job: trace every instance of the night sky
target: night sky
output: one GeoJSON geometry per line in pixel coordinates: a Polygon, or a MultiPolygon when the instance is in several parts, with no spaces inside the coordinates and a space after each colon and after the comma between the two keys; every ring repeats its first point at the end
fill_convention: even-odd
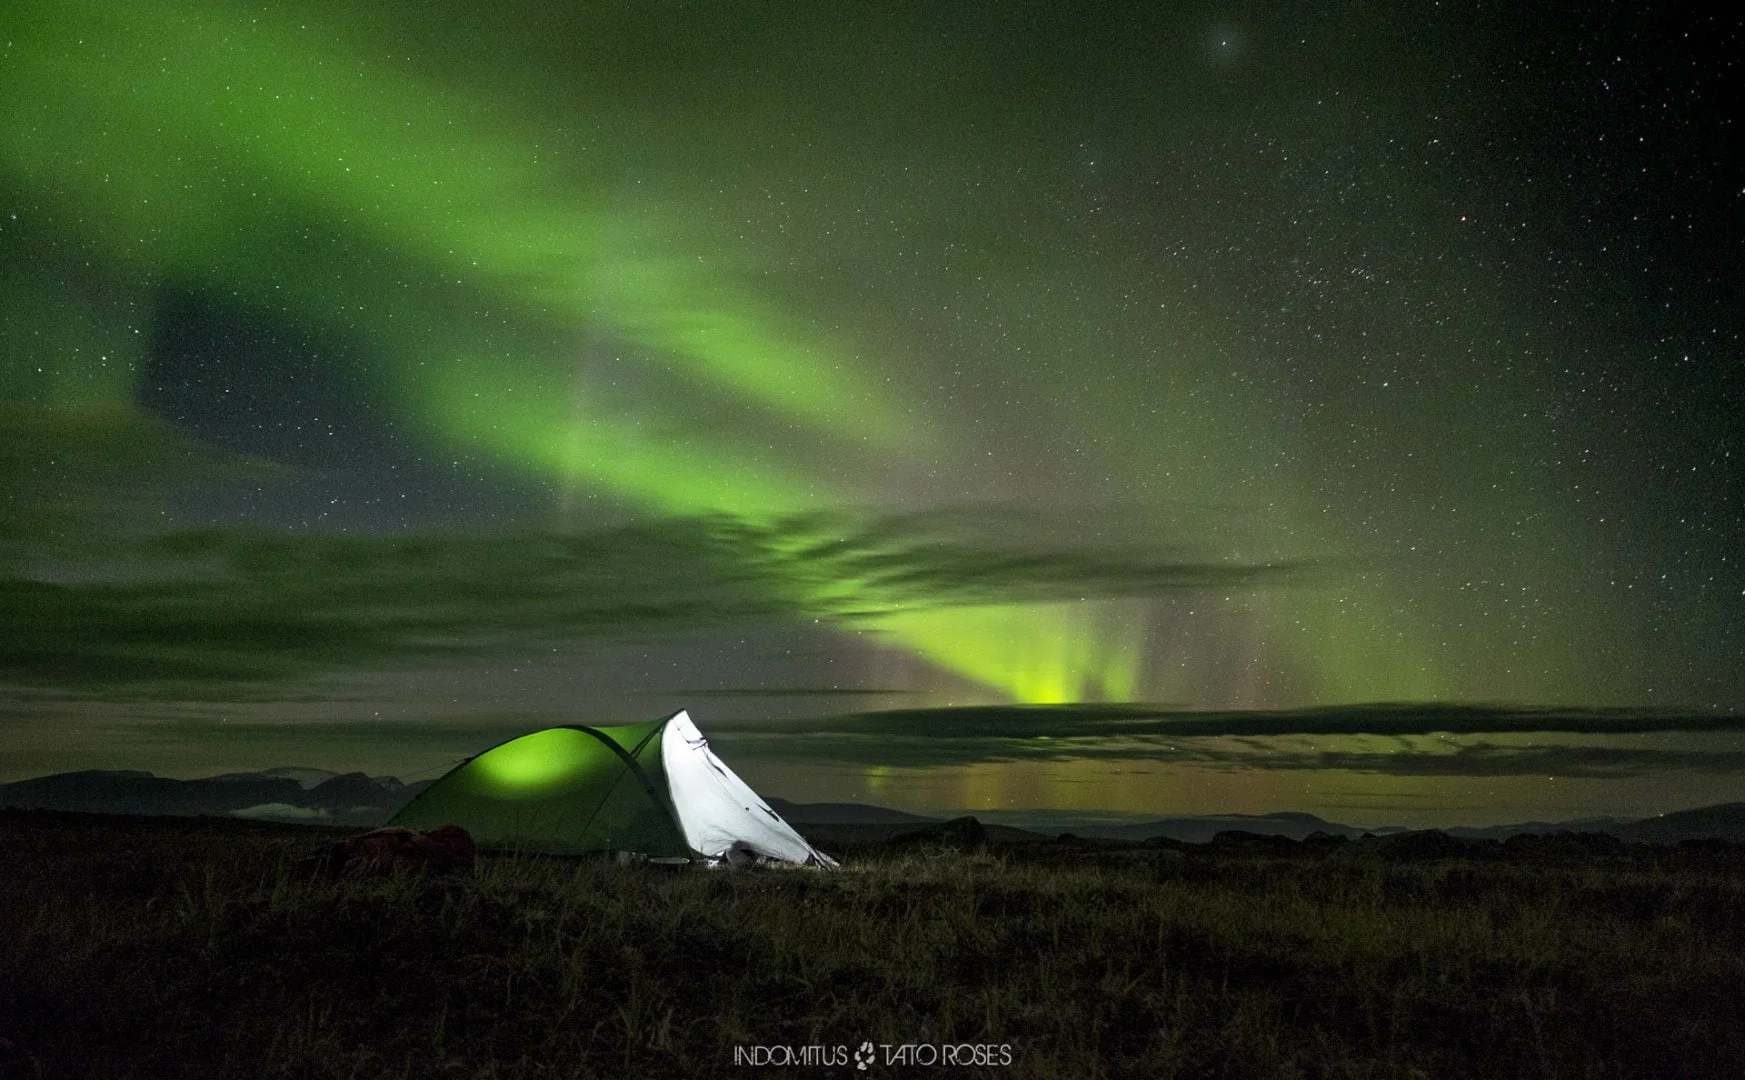
{"type": "Polygon", "coordinates": [[[506,737],[554,722],[631,722],[686,706],[728,761],[765,794],[925,810],[1187,813],[1309,811],[1352,823],[1441,824],[1658,812],[1745,797],[1745,154],[1735,113],[1745,46],[1740,20],[1619,4],[1072,4],[292,3],[25,1],[0,16],[0,781],[73,768],[139,768],[182,777],[292,763],[420,778],[506,737]]]}

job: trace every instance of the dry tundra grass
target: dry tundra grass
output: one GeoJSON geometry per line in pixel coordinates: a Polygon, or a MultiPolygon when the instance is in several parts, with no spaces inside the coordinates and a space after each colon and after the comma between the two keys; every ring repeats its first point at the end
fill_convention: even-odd
{"type": "Polygon", "coordinates": [[[303,861],[326,838],[309,830],[236,823],[0,813],[0,839],[12,863],[0,886],[0,1077],[706,1077],[762,1074],[735,1061],[735,1048],[923,1044],[1008,1046],[1009,1065],[769,1068],[785,1076],[1220,1077],[1737,1077],[1745,1054],[1745,863],[1734,848],[1518,858],[1387,858],[1355,846],[1108,850],[1063,844],[985,851],[876,847],[846,852],[845,871],[688,872],[596,861],[488,858],[467,875],[334,882],[308,872],[303,861]]]}

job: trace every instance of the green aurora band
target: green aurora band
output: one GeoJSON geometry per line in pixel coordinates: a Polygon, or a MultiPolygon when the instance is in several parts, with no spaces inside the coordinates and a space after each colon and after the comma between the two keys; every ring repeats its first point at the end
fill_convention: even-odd
{"type": "MultiPolygon", "coordinates": [[[[370,361],[359,377],[387,396],[433,453],[480,456],[554,483],[560,528],[597,493],[660,515],[726,513],[750,522],[888,500],[891,481],[951,453],[952,421],[880,351],[921,349],[914,341],[887,344],[874,321],[846,327],[764,280],[768,269],[727,224],[632,174],[637,121],[621,104],[571,94],[539,108],[454,87],[395,60],[392,36],[330,18],[189,2],[69,2],[14,5],[0,20],[0,170],[28,195],[35,219],[8,223],[39,257],[36,270],[10,266],[0,296],[8,312],[34,312],[5,331],[1,396],[31,406],[128,405],[134,401],[155,291],[187,284],[338,331],[365,344],[370,361]],[[562,131],[597,131],[583,146],[562,131]]],[[[793,581],[795,598],[837,612],[842,597],[866,592],[867,617],[846,620],[1012,701],[1039,703],[1193,694],[1192,678],[1156,666],[1159,618],[1144,601],[1122,599],[889,610],[874,580],[793,581]]],[[[1436,643],[1380,577],[1331,589],[1295,588],[1205,601],[1244,611],[1254,650],[1292,673],[1305,702],[1444,699],[1460,690],[1445,668],[1462,646],[1436,643]]],[[[1104,449],[1109,475],[1132,482],[1173,462],[1167,493],[1188,503],[1214,499],[1226,473],[1248,475],[1265,545],[1244,545],[1249,560],[1354,549],[1290,480],[1220,443],[1217,433],[1275,408],[1251,390],[1181,404],[1147,429],[1158,450],[1146,461],[1104,449]]],[[[1065,429],[1094,424],[1101,406],[1076,403],[1052,417],[1065,429]]],[[[1180,387],[1213,362],[1184,336],[1180,387]]],[[[1518,685],[1544,693],[1564,684],[1550,676],[1518,685]]]]}

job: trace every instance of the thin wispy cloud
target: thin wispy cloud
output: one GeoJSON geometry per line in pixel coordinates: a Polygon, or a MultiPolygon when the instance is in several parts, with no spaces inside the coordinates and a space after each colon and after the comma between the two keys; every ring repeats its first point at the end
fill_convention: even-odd
{"type": "Polygon", "coordinates": [[[169,688],[198,696],[203,685],[231,685],[388,665],[463,662],[548,647],[553,641],[663,633],[774,621],[851,620],[880,614],[969,604],[1034,602],[1091,596],[1151,595],[1172,590],[1255,588],[1286,580],[1301,568],[1282,564],[1235,564],[1128,547],[1052,546],[1039,529],[986,531],[975,513],[875,519],[818,515],[761,522],[718,516],[654,520],[589,534],[294,534],[240,530],[184,531],[114,542],[104,557],[21,559],[0,583],[0,614],[9,630],[0,652],[0,681],[81,690],[169,688]]]}
{"type": "Polygon", "coordinates": [[[1404,777],[1540,777],[1617,779],[1663,773],[1734,775],[1745,773],[1745,751],[1646,749],[1599,746],[1466,744],[1458,746],[1308,750],[1264,740],[1234,745],[1228,740],[1199,738],[1073,739],[875,737],[868,735],[749,736],[728,731],[715,737],[738,760],[815,762],[862,768],[944,769],[979,764],[1061,764],[1094,761],[1113,768],[1123,764],[1151,766],[1162,774],[1183,768],[1225,771],[1347,773],[1404,777]]]}
{"type": "Polygon", "coordinates": [[[1662,771],[1723,774],[1745,772],[1745,751],[1561,744],[1574,741],[1652,734],[1729,734],[1745,731],[1745,716],[1616,709],[1501,708],[1428,703],[1338,707],[1270,712],[1193,712],[1129,704],[898,709],[811,720],[741,722],[717,733],[737,752],[771,760],[811,760],[865,767],[943,768],[982,763],[1060,763],[1089,760],[1228,770],[1340,772],[1397,776],[1533,777],[1629,777],[1662,771]]]}
{"type": "Polygon", "coordinates": [[[1745,732],[1745,714],[1619,708],[1490,706],[1438,703],[1389,703],[1268,711],[1194,711],[1163,705],[1113,703],[1030,706],[1002,705],[923,709],[895,709],[822,718],[807,722],[773,721],[764,725],[768,730],[944,739],[998,736],[1015,738],[1220,737],[1269,737],[1299,735],[1367,735],[1404,736],[1442,733],[1462,735],[1504,732],[1552,732],[1586,734],[1639,734],[1655,732],[1745,732]]]}

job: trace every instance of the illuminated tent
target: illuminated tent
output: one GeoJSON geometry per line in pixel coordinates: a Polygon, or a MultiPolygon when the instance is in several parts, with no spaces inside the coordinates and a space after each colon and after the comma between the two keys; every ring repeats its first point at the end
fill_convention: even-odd
{"type": "Polygon", "coordinates": [[[636,725],[556,727],[516,738],[477,755],[444,775],[395,815],[389,824],[427,829],[455,823],[467,829],[481,847],[542,853],[633,852],[656,858],[691,858],[713,865],[755,862],[758,858],[834,868],[836,862],[810,845],[715,755],[687,712],[681,711],[660,721],[636,725]]]}

